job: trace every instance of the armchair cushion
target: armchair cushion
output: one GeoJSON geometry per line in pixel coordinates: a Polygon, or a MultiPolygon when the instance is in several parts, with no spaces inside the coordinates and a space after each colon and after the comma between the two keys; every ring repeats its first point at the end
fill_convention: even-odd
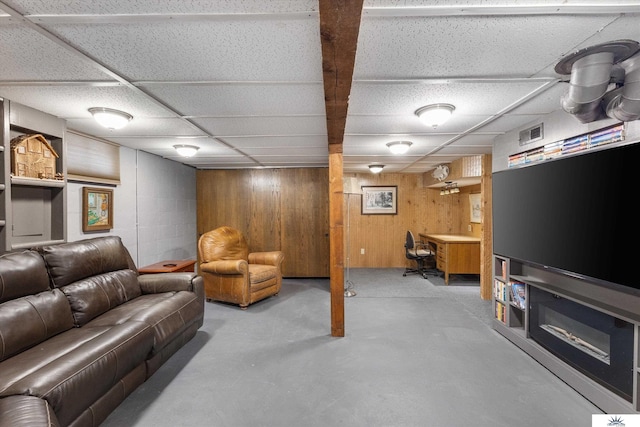
{"type": "Polygon", "coordinates": [[[202,235],[199,242],[199,248],[201,255],[205,255],[205,258],[201,258],[202,262],[221,260],[248,260],[249,251],[247,243],[243,235],[237,230],[230,227],[223,226],[202,235]]]}

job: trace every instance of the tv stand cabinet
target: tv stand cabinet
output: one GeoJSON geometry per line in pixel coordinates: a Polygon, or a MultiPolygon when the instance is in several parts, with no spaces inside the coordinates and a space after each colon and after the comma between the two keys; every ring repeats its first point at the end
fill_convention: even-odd
{"type": "Polygon", "coordinates": [[[498,255],[494,255],[493,294],[494,317],[493,326],[495,330],[520,348],[606,413],[631,413],[640,412],[640,292],[622,287],[605,286],[498,255]],[[620,396],[576,368],[533,339],[531,335],[531,309],[530,294],[532,287],[547,292],[558,298],[564,298],[585,307],[632,324],[633,332],[629,354],[625,356],[633,359],[631,363],[632,398],[628,400],[620,396]],[[520,308],[513,299],[510,289],[513,282],[524,284],[526,304],[520,308]]]}

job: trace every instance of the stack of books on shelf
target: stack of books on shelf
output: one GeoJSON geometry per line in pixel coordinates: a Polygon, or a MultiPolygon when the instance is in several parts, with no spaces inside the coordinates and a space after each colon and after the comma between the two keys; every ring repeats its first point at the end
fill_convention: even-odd
{"type": "Polygon", "coordinates": [[[510,301],[517,307],[524,310],[526,306],[525,295],[525,284],[520,282],[510,281],[509,286],[510,297],[510,301]]]}
{"type": "Polygon", "coordinates": [[[507,301],[507,287],[504,283],[499,280],[495,279],[497,280],[494,280],[494,295],[495,299],[503,301],[507,301]]]}
{"type": "Polygon", "coordinates": [[[495,318],[500,321],[504,323],[506,322],[506,310],[505,305],[501,303],[496,301],[495,304],[495,318]]]}

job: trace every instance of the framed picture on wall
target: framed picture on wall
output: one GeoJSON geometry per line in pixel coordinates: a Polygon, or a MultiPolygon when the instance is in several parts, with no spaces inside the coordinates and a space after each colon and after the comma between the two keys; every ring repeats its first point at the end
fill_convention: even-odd
{"type": "Polygon", "coordinates": [[[362,215],[383,214],[393,215],[397,214],[397,186],[362,186],[362,215]]]}
{"type": "Polygon", "coordinates": [[[82,230],[86,232],[109,230],[113,228],[113,189],[83,187],[82,230]]]}
{"type": "Polygon", "coordinates": [[[475,193],[469,194],[470,210],[470,222],[475,223],[481,223],[481,193],[475,193]]]}

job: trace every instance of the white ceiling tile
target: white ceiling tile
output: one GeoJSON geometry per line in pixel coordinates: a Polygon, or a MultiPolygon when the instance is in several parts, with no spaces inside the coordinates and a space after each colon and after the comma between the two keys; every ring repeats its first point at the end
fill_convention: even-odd
{"type": "Polygon", "coordinates": [[[307,147],[291,147],[286,150],[287,153],[277,152],[271,147],[248,147],[242,148],[243,152],[255,158],[276,157],[283,159],[290,157],[302,157],[306,156],[313,157],[322,157],[325,165],[328,161],[328,149],[326,145],[323,146],[307,147]]]}
{"type": "Polygon", "coordinates": [[[466,82],[432,84],[408,83],[403,84],[383,83],[365,83],[355,82],[352,88],[352,94],[349,107],[349,114],[358,115],[376,114],[381,115],[396,115],[408,118],[414,116],[417,109],[423,106],[436,103],[447,103],[455,105],[455,110],[451,118],[445,125],[455,120],[456,116],[475,115],[489,116],[512,105],[540,88],[541,82],[518,82],[490,82],[484,83],[466,82]]]}
{"type": "Polygon", "coordinates": [[[259,115],[298,115],[302,114],[319,115],[325,115],[324,94],[322,83],[281,85],[268,83],[260,84],[244,84],[193,85],[146,86],[145,89],[164,102],[172,106],[183,115],[192,116],[236,116],[259,115]]]}
{"type": "Polygon", "coordinates": [[[2,57],[0,61],[0,81],[53,81],[57,80],[72,81],[114,81],[109,76],[87,61],[79,61],[75,55],[34,31],[27,28],[22,28],[10,23],[10,25],[0,25],[0,41],[2,48],[2,57]]]}
{"type": "Polygon", "coordinates": [[[74,85],[62,86],[23,86],[19,85],[3,86],[0,81],[0,95],[24,105],[44,111],[55,116],[72,119],[91,118],[88,108],[95,107],[105,107],[124,111],[136,117],[156,117],[171,118],[176,116],[168,110],[146,97],[140,95],[130,88],[125,86],[78,86],[74,85]]]}
{"type": "Polygon", "coordinates": [[[268,148],[282,150],[282,154],[286,154],[289,149],[294,148],[308,148],[321,147],[328,151],[328,144],[326,136],[268,136],[264,137],[226,137],[222,140],[232,145],[241,149],[256,148],[268,148]]]}
{"type": "Polygon", "coordinates": [[[113,70],[133,81],[264,81],[322,81],[322,75],[318,15],[293,18],[276,15],[274,19],[252,19],[229,17],[212,21],[172,20],[153,22],[121,23],[59,24],[47,25],[48,29],[62,37],[103,63],[108,63],[113,70]]]}
{"type": "Polygon", "coordinates": [[[231,136],[236,136],[261,135],[265,136],[274,135],[299,135],[303,134],[320,135],[326,135],[326,119],[324,115],[317,115],[313,116],[280,116],[262,117],[254,116],[211,118],[194,118],[193,121],[212,134],[222,137],[231,136]]]}
{"type": "Polygon", "coordinates": [[[615,20],[616,16],[570,15],[550,16],[546,15],[520,16],[500,16],[393,17],[363,17],[358,42],[354,75],[357,79],[446,77],[530,76],[550,63],[554,63],[599,29],[607,26],[615,20]]]}
{"type": "Polygon", "coordinates": [[[125,128],[118,130],[111,130],[101,127],[93,118],[75,119],[68,120],[68,128],[112,140],[118,137],[150,137],[154,136],[159,137],[172,136],[176,138],[194,136],[203,136],[204,134],[195,127],[183,119],[175,118],[156,118],[134,117],[125,128]]]}
{"type": "Polygon", "coordinates": [[[316,11],[318,7],[317,0],[273,1],[266,2],[262,0],[167,0],[160,1],[152,0],[111,0],[89,1],[62,1],[40,0],[6,0],[3,2],[28,14],[91,14],[165,14],[222,13],[226,14],[259,13],[287,13],[316,11]]]}

